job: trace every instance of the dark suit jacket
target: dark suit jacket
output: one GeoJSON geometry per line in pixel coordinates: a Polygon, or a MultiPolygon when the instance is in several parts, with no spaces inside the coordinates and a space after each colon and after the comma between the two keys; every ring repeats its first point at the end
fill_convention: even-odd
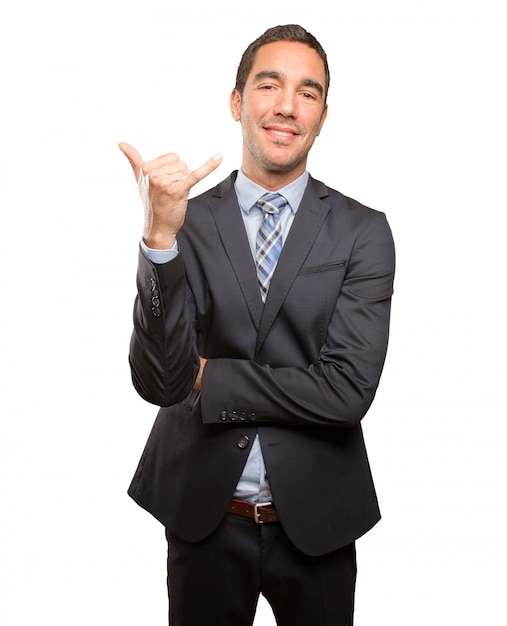
{"type": "Polygon", "coordinates": [[[295,545],[308,555],[320,555],[350,543],[372,527],[380,516],[360,424],[374,397],[386,354],[394,270],[394,246],[385,214],[369,209],[311,178],[278,262],[265,305],[261,301],[254,263],[234,189],[235,171],[221,184],[189,202],[185,224],[178,236],[180,253],[173,261],[155,266],[140,254],[130,360],[134,386],[144,399],[161,407],[128,493],[176,535],[188,541],[200,541],[219,525],[241,474],[256,433],[259,437],[275,504],[285,530],[295,545]],[[199,366],[199,354],[207,358],[201,392],[192,389],[199,366]]]}

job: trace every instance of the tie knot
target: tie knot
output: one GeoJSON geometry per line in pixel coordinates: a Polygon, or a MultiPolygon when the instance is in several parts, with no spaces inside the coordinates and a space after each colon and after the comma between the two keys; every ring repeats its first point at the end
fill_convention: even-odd
{"type": "Polygon", "coordinates": [[[264,213],[275,214],[279,214],[282,209],[288,204],[288,202],[285,197],[278,193],[266,193],[256,203],[263,212],[264,213]]]}

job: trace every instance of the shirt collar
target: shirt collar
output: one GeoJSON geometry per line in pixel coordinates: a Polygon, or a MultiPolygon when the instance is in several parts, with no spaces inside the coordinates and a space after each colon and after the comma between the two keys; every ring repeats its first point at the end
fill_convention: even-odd
{"type": "MultiPolygon", "coordinates": [[[[235,183],[235,188],[240,206],[243,211],[248,214],[259,198],[269,191],[247,178],[240,168],[235,183]]],[[[296,213],[307,185],[309,176],[308,172],[305,171],[300,177],[278,190],[276,190],[286,198],[293,213],[296,213]]]]}

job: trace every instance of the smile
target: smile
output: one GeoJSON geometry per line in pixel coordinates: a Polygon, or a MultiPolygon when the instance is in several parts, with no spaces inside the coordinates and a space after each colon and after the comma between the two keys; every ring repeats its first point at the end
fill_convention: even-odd
{"type": "Polygon", "coordinates": [[[265,126],[264,130],[274,138],[285,140],[286,139],[292,139],[296,138],[299,134],[297,131],[293,130],[282,129],[273,127],[265,126]]]}
{"type": "Polygon", "coordinates": [[[289,137],[295,135],[295,133],[286,131],[282,131],[271,129],[269,129],[272,133],[280,136],[284,136],[289,137]]]}

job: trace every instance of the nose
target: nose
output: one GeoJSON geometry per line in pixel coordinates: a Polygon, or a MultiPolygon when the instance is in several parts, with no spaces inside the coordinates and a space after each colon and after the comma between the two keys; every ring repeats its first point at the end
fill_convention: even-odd
{"type": "Polygon", "coordinates": [[[277,115],[281,115],[284,117],[296,117],[297,113],[297,101],[296,94],[291,93],[288,91],[282,89],[279,94],[275,104],[275,108],[274,113],[277,115]]]}

